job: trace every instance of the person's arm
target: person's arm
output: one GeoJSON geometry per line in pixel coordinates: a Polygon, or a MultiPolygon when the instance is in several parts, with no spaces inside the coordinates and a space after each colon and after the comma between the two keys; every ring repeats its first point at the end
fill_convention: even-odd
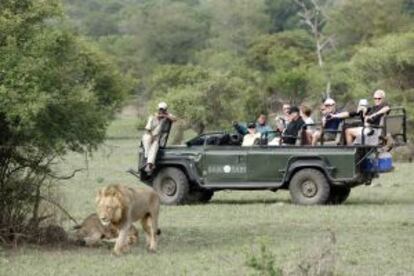
{"type": "Polygon", "coordinates": [[[327,118],[328,120],[332,118],[341,119],[343,119],[351,117],[356,116],[355,113],[346,111],[344,112],[343,112],[335,114],[331,114],[330,118],[327,118]]]}
{"type": "Polygon", "coordinates": [[[152,124],[153,116],[149,116],[148,119],[147,123],[145,127],[145,128],[147,131],[151,131],[152,129],[152,124]]]}
{"type": "Polygon", "coordinates": [[[167,113],[165,117],[166,118],[170,120],[172,122],[176,122],[177,121],[177,117],[176,117],[170,113],[167,113]]]}
{"type": "Polygon", "coordinates": [[[375,117],[378,116],[385,114],[389,112],[391,108],[389,106],[385,106],[378,111],[370,115],[366,116],[366,119],[370,119],[375,117]]]}
{"type": "Polygon", "coordinates": [[[158,114],[159,119],[160,118],[164,118],[170,120],[172,122],[178,121],[177,120],[177,118],[173,115],[169,113],[160,113],[162,114],[158,114]]]}
{"type": "Polygon", "coordinates": [[[247,129],[248,128],[242,125],[237,122],[233,122],[233,125],[237,132],[242,135],[246,135],[248,133],[247,129]]]}

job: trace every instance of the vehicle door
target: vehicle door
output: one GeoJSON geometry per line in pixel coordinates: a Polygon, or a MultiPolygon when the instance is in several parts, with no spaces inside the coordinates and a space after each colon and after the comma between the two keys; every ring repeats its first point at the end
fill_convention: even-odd
{"type": "Polygon", "coordinates": [[[205,146],[203,161],[203,176],[207,185],[212,184],[225,184],[230,186],[240,184],[240,182],[245,182],[247,177],[247,167],[246,160],[248,148],[237,146],[215,146],[205,146]]]}
{"type": "Polygon", "coordinates": [[[255,146],[251,147],[247,156],[247,181],[251,182],[260,183],[272,182],[271,183],[281,182],[284,175],[282,171],[286,166],[287,161],[288,157],[287,155],[287,151],[281,147],[255,146]]]}

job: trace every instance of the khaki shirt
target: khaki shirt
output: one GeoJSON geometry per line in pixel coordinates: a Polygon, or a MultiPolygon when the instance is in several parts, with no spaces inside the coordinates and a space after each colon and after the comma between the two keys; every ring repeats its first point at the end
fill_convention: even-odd
{"type": "Polygon", "coordinates": [[[157,112],[156,114],[149,116],[147,123],[145,127],[149,134],[153,136],[159,136],[161,132],[162,128],[162,125],[165,120],[169,120],[166,118],[159,118],[157,112]]]}

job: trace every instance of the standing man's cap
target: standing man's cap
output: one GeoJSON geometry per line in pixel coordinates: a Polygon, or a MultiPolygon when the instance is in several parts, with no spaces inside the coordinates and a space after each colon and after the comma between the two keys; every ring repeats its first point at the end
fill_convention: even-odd
{"type": "Polygon", "coordinates": [[[165,102],[160,102],[158,105],[158,109],[162,109],[165,110],[169,107],[168,106],[165,102]]]}
{"type": "Polygon", "coordinates": [[[324,101],[324,105],[335,105],[336,103],[332,98],[328,98],[324,101]]]}
{"type": "Polygon", "coordinates": [[[288,113],[289,114],[296,113],[294,112],[299,113],[300,112],[299,108],[297,106],[293,106],[291,107],[290,108],[290,109],[288,113]]]}

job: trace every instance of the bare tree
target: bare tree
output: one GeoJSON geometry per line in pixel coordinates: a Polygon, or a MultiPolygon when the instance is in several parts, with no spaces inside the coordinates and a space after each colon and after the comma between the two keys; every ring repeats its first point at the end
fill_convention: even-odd
{"type": "MultiPolygon", "coordinates": [[[[324,25],[327,21],[328,17],[324,11],[321,4],[318,0],[294,0],[295,3],[301,8],[301,12],[298,13],[301,19],[301,23],[308,27],[315,41],[315,46],[318,64],[322,70],[324,66],[323,51],[329,46],[334,48],[334,35],[326,36],[322,33],[322,29],[324,25]]],[[[330,94],[331,84],[329,79],[326,85],[326,96],[330,98],[330,94]]]]}

